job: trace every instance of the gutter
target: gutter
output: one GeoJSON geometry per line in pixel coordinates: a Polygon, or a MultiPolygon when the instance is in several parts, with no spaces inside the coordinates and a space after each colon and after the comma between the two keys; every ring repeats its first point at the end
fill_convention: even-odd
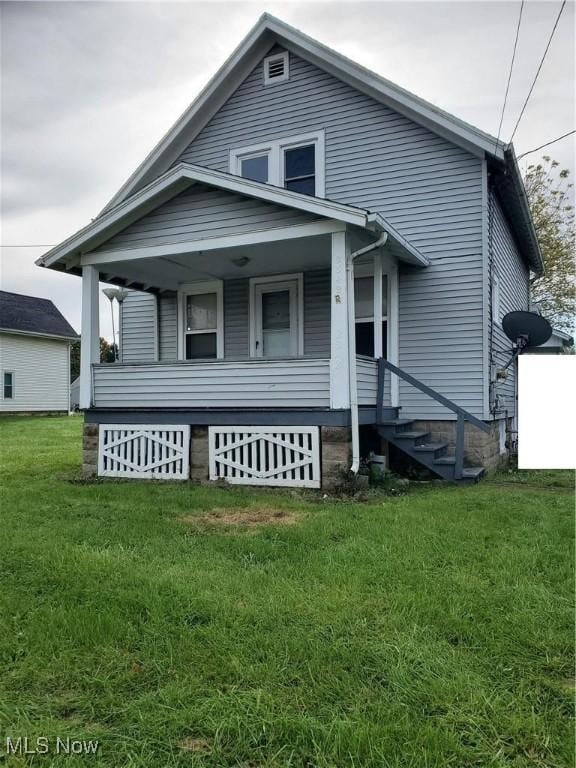
{"type": "Polygon", "coordinates": [[[347,304],[349,367],[349,383],[352,437],[352,462],[350,470],[355,476],[358,472],[360,463],[359,428],[358,400],[355,334],[354,293],[354,260],[360,256],[384,246],[388,239],[388,233],[383,232],[377,241],[356,251],[349,254],[346,261],[347,285],[348,300],[347,304]]]}

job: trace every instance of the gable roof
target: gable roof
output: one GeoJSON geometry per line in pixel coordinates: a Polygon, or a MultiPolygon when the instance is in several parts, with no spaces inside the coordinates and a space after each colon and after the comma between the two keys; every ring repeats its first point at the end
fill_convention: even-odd
{"type": "Polygon", "coordinates": [[[387,232],[393,253],[400,259],[419,266],[427,266],[430,260],[411,244],[382,216],[360,208],[322,198],[318,198],[271,185],[246,179],[235,175],[186,163],[180,163],[101,216],[38,259],[36,265],[49,267],[66,262],[68,268],[77,262],[82,252],[96,248],[133,222],[197,182],[275,204],[296,209],[379,233],[387,232]]]}
{"type": "Polygon", "coordinates": [[[543,272],[542,257],[527,202],[519,169],[514,154],[513,147],[415,95],[308,36],[270,14],[265,13],[192,103],[144,160],[104,208],[100,215],[112,209],[169,168],[212,118],[255,67],[274,45],[279,45],[330,73],[337,78],[479,157],[487,157],[496,170],[495,179],[503,181],[504,193],[502,197],[523,252],[534,272],[543,272]]]}
{"type": "Polygon", "coordinates": [[[149,182],[153,176],[161,174],[172,163],[203,128],[275,43],[304,58],[359,90],[476,154],[488,153],[504,161],[505,143],[465,122],[360,65],[273,16],[265,13],[192,103],[105,207],[104,212],[119,203],[140,186],[149,182]]]}
{"type": "Polygon", "coordinates": [[[32,335],[46,336],[69,339],[77,339],[78,335],[56,307],[51,300],[4,291],[0,291],[0,330],[32,335]]]}

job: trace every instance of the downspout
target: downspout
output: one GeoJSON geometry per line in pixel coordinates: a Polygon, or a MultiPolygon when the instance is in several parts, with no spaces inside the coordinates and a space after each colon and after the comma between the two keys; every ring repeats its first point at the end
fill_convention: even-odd
{"type": "Polygon", "coordinates": [[[348,300],[347,304],[348,324],[349,375],[349,383],[352,437],[352,463],[350,470],[355,476],[358,472],[360,463],[359,428],[357,378],[355,332],[354,287],[354,260],[360,256],[382,247],[386,244],[389,235],[384,231],[377,241],[354,252],[349,254],[346,262],[348,300]]]}

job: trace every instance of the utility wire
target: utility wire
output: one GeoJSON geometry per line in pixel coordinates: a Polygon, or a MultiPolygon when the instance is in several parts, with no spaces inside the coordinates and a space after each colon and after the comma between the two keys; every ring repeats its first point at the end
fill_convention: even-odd
{"type": "Polygon", "coordinates": [[[535,152],[557,142],[563,139],[576,133],[576,128],[546,143],[528,151],[521,154],[517,157],[518,160],[527,155],[535,152]]]}
{"type": "Polygon", "coordinates": [[[567,0],[563,0],[561,7],[558,14],[541,60],[535,76],[514,128],[510,140],[511,143],[513,139],[528,103],[544,62],[551,44],[554,35],[567,0]]]}
{"type": "Polygon", "coordinates": [[[497,136],[496,146],[497,148],[499,142],[508,97],[511,79],[516,53],[524,5],[524,0],[522,0],[517,24],[514,45],[506,87],[504,99],[497,136]]]}
{"type": "Polygon", "coordinates": [[[8,245],[4,244],[0,246],[0,248],[38,248],[43,247],[41,248],[55,247],[55,244],[18,244],[8,245]]]}

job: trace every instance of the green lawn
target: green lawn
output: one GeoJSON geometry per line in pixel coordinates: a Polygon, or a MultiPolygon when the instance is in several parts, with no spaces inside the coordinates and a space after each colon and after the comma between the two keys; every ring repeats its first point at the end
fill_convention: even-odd
{"type": "Polygon", "coordinates": [[[99,739],[98,756],[1,757],[1,766],[205,766],[326,768],[330,766],[373,767],[573,766],[573,475],[569,473],[515,473],[464,488],[423,486],[401,497],[374,495],[364,504],[322,498],[322,494],[200,487],[175,483],[81,482],[79,478],[81,418],[5,418],[0,423],[2,446],[2,548],[0,554],[0,756],[5,752],[5,736],[99,739]],[[255,510],[263,510],[270,524],[258,525],[255,510]]]}

